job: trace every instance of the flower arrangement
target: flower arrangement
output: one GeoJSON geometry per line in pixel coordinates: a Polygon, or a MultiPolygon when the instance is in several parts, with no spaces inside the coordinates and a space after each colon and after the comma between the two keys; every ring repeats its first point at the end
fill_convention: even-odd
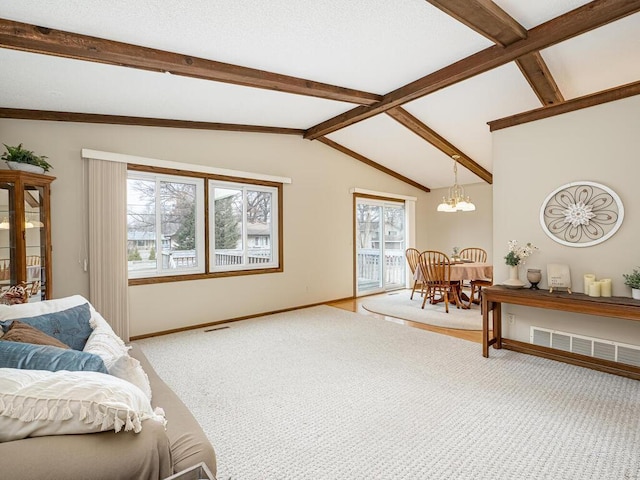
{"type": "Polygon", "coordinates": [[[525,259],[531,255],[534,251],[539,249],[530,243],[528,243],[524,246],[519,246],[517,240],[512,240],[508,242],[509,251],[508,254],[504,257],[507,265],[512,266],[517,266],[522,263],[523,264],[525,263],[525,259]]]}

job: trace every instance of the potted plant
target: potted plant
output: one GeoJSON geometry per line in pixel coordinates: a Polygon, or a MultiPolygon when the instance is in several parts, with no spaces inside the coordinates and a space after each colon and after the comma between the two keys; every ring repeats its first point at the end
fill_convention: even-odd
{"type": "Polygon", "coordinates": [[[638,269],[634,269],[632,274],[622,274],[625,280],[624,284],[632,288],[632,298],[640,300],[640,272],[638,269]]]}
{"type": "Polygon", "coordinates": [[[7,150],[0,158],[1,159],[7,162],[7,166],[11,169],[18,170],[22,170],[34,173],[44,173],[49,171],[53,167],[45,160],[47,156],[40,156],[31,151],[24,149],[20,143],[17,147],[4,144],[7,150]]]}

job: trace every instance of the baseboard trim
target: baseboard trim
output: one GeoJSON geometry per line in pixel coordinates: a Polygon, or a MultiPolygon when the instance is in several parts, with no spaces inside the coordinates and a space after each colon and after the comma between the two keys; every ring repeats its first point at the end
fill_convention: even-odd
{"type": "Polygon", "coordinates": [[[195,325],[145,334],[133,336],[130,337],[130,341],[138,340],[160,336],[192,330],[214,326],[258,317],[292,311],[337,302],[353,299],[356,297],[351,296],[344,298],[303,305],[248,315],[195,325]]]}
{"type": "Polygon", "coordinates": [[[632,365],[628,365],[573,353],[551,348],[518,341],[510,339],[502,338],[502,347],[509,350],[541,357],[608,373],[638,380],[640,380],[640,368],[632,365]]]}

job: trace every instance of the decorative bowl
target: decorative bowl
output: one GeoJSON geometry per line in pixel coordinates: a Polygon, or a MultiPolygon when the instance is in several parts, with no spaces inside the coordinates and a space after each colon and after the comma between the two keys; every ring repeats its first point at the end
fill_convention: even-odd
{"type": "Polygon", "coordinates": [[[19,170],[28,172],[32,173],[43,174],[44,172],[44,168],[39,166],[30,164],[11,161],[5,162],[10,169],[15,170],[19,170]]]}

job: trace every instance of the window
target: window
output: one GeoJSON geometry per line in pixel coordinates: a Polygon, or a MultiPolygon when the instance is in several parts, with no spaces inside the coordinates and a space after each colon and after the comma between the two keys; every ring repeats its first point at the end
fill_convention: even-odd
{"type": "Polygon", "coordinates": [[[135,278],[205,272],[204,241],[204,181],[200,179],[139,172],[129,172],[127,190],[128,269],[130,278],[135,278]]]}
{"type": "Polygon", "coordinates": [[[131,284],[204,278],[231,274],[263,273],[282,270],[281,265],[279,205],[281,185],[273,182],[257,183],[230,181],[225,177],[188,172],[183,175],[164,173],[165,169],[157,168],[147,172],[144,167],[130,166],[127,185],[128,269],[131,284]]]}
{"type": "Polygon", "coordinates": [[[279,253],[277,248],[278,240],[275,218],[277,219],[277,188],[217,181],[209,181],[210,217],[214,220],[210,224],[211,232],[209,237],[213,240],[210,244],[210,271],[220,271],[258,269],[277,266],[279,253]]]}

